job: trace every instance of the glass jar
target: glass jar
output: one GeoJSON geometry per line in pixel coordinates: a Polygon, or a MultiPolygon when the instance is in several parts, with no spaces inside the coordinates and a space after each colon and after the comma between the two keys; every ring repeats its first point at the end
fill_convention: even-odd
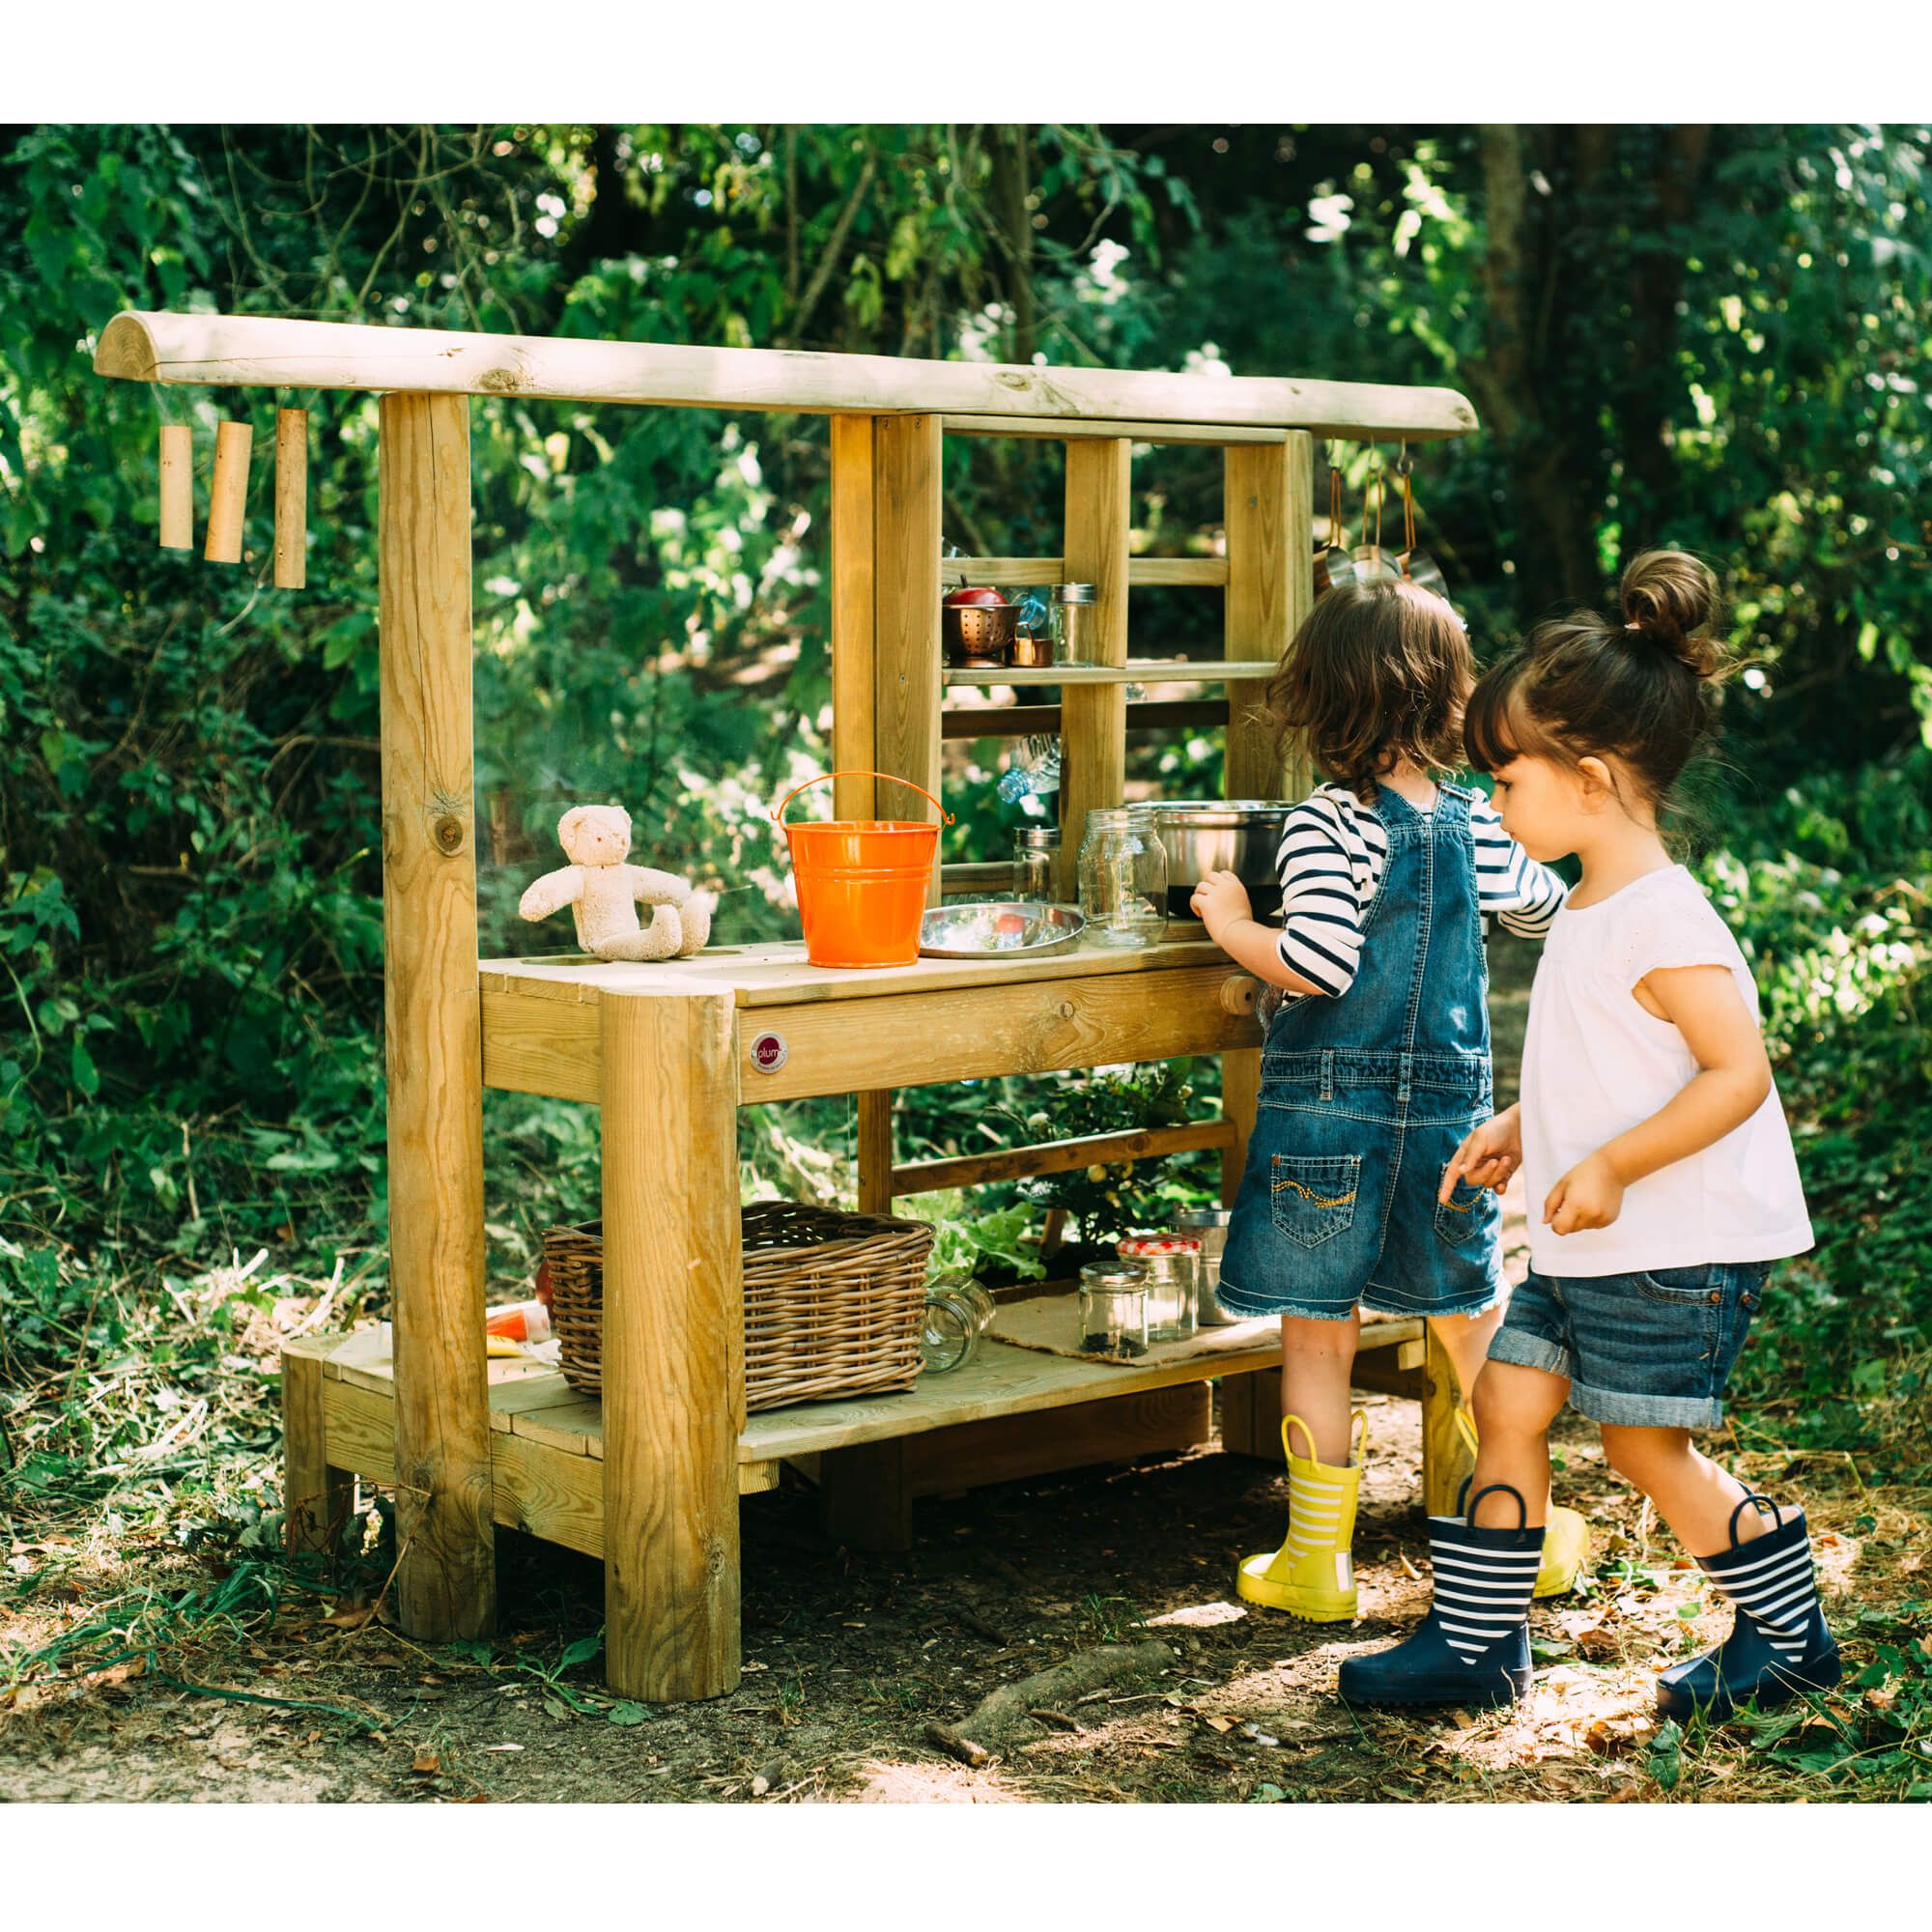
{"type": "Polygon", "coordinates": [[[1222,1258],[1227,1242],[1232,1214],[1228,1208],[1198,1208],[1179,1211],[1175,1217],[1178,1228],[1201,1241],[1202,1257],[1197,1285],[1197,1326],[1233,1326],[1239,1319],[1221,1310],[1217,1297],[1222,1258]]]}
{"type": "Polygon", "coordinates": [[[968,1301],[937,1285],[927,1286],[921,1347],[923,1372],[930,1374],[944,1374],[965,1365],[975,1354],[980,1333],[976,1310],[968,1301]]]}
{"type": "Polygon", "coordinates": [[[964,1271],[954,1270],[932,1276],[926,1284],[926,1296],[944,1295],[957,1301],[971,1311],[977,1334],[983,1334],[991,1329],[996,1314],[996,1305],[990,1293],[974,1277],[964,1271]]]}
{"type": "Polygon", "coordinates": [[[1065,583],[1054,586],[1053,622],[1053,663],[1064,666],[1101,665],[1104,660],[1099,625],[1097,586],[1090,583],[1065,583]]]}
{"type": "Polygon", "coordinates": [[[1165,934],[1167,879],[1166,851],[1150,811],[1134,808],[1108,808],[1089,810],[1077,867],[1080,908],[1086,920],[1085,936],[1098,944],[1119,949],[1156,945],[1165,934]]]}
{"type": "Polygon", "coordinates": [[[1200,1240],[1186,1236],[1142,1236],[1122,1240],[1117,1249],[1122,1260],[1139,1264],[1147,1272],[1148,1340],[1151,1343],[1191,1340],[1196,1331],[1197,1293],[1202,1249],[1200,1240]]]}
{"type": "Polygon", "coordinates": [[[1055,901],[1054,878],[1061,847],[1061,835],[1058,826],[1027,826],[1015,831],[1012,866],[1012,895],[1016,900],[1048,903],[1055,901]]]}
{"type": "Polygon", "coordinates": [[[1146,1269],[1134,1263],[1121,1261],[1084,1265],[1080,1279],[1081,1346],[1083,1352],[1127,1360],[1145,1354],[1148,1348],[1148,1289],[1146,1269]]]}

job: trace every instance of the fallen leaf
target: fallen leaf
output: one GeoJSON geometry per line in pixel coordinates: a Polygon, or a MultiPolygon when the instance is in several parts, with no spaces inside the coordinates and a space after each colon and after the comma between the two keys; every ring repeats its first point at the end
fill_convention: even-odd
{"type": "Polygon", "coordinates": [[[333,1607],[323,1619],[324,1624],[345,1631],[359,1630],[369,1623],[376,1613],[375,1605],[357,1605],[340,1604],[333,1607]]]}
{"type": "Polygon", "coordinates": [[[441,1768],[439,1752],[427,1749],[419,1749],[414,1756],[412,1767],[413,1773],[420,1776],[433,1776],[440,1774],[441,1768]]]}
{"type": "Polygon", "coordinates": [[[1208,1716],[1206,1720],[1209,1726],[1219,1734],[1225,1734],[1235,1727],[1236,1719],[1221,1716],[1208,1716]]]}
{"type": "Polygon", "coordinates": [[[1405,1551],[1398,1550],[1397,1554],[1402,1568],[1407,1577],[1413,1580],[1420,1580],[1421,1574],[1405,1551]]]}

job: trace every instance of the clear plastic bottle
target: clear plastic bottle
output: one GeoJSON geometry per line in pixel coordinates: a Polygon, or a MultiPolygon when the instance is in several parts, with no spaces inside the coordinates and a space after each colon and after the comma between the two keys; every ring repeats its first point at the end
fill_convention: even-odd
{"type": "Polygon", "coordinates": [[[1101,808],[1089,811],[1077,866],[1080,908],[1086,920],[1085,937],[1098,944],[1118,948],[1139,948],[1158,944],[1166,927],[1167,854],[1151,813],[1137,808],[1101,808]]]}

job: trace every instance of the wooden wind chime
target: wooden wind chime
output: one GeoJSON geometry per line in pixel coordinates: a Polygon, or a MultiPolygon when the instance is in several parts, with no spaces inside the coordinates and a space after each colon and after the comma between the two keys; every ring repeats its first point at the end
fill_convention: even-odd
{"type": "MultiPolygon", "coordinates": [[[[305,588],[307,411],[280,408],[276,411],[273,582],[277,588],[305,588]]],[[[253,435],[251,424],[225,418],[218,422],[203,556],[210,562],[241,562],[253,435]]],[[[159,548],[182,551],[193,549],[193,437],[188,425],[163,423],[159,430],[159,548]]]]}

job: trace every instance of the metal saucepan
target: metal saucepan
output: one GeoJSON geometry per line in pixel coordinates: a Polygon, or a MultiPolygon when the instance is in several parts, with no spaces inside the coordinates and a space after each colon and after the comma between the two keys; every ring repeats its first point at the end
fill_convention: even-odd
{"type": "Polygon", "coordinates": [[[1291,807],[1285,802],[1254,800],[1163,802],[1150,807],[1168,861],[1168,917],[1191,920],[1190,902],[1195,886],[1209,870],[1232,870],[1242,880],[1257,918],[1268,919],[1281,910],[1281,887],[1275,860],[1291,807]]]}

